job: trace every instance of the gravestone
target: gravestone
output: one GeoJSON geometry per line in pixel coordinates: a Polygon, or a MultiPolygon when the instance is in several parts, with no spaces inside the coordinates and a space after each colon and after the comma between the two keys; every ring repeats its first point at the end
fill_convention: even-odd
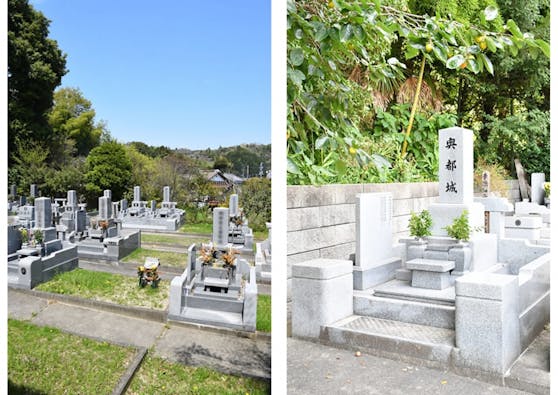
{"type": "Polygon", "coordinates": [[[133,197],[134,201],[141,201],[141,190],[140,186],[135,186],[133,190],[133,197]]]}
{"type": "Polygon", "coordinates": [[[170,188],[169,186],[165,186],[163,189],[163,202],[170,202],[170,188]]]}
{"type": "Polygon", "coordinates": [[[107,198],[112,199],[112,194],[111,190],[104,190],[103,195],[105,197],[109,197],[107,198]]]}
{"type": "Polygon", "coordinates": [[[103,197],[99,197],[98,201],[99,209],[99,218],[103,220],[107,220],[111,218],[112,212],[112,203],[110,198],[105,196],[101,196],[103,197]]]}
{"type": "Polygon", "coordinates": [[[531,173],[531,201],[536,204],[543,205],[544,203],[545,192],[543,186],[545,182],[545,173],[531,173]]]}
{"type": "Polygon", "coordinates": [[[488,197],[490,193],[490,172],[487,171],[483,171],[482,176],[482,196],[484,197],[488,197]]]}
{"type": "Polygon", "coordinates": [[[67,201],[66,205],[72,209],[74,212],[78,205],[77,196],[77,192],[74,190],[68,190],[67,195],[67,201]]]}
{"type": "Polygon", "coordinates": [[[155,212],[156,210],[156,200],[151,200],[151,205],[150,207],[152,212],[155,212]]]}
{"type": "Polygon", "coordinates": [[[128,207],[128,203],[127,199],[122,199],[120,202],[120,207],[122,212],[124,212],[128,207]]]}
{"type": "Polygon", "coordinates": [[[38,186],[35,184],[31,184],[30,187],[30,197],[34,198],[37,197],[38,197],[38,186]]]}
{"type": "Polygon", "coordinates": [[[17,185],[13,184],[12,184],[10,188],[10,194],[14,200],[17,195],[17,185]]]}
{"type": "Polygon", "coordinates": [[[460,216],[464,210],[468,210],[469,223],[471,227],[482,227],[484,223],[484,207],[479,203],[474,203],[473,188],[473,131],[458,127],[453,127],[439,130],[439,197],[438,202],[431,205],[429,209],[433,219],[432,236],[448,236],[444,228],[452,224],[454,219],[460,216]]]}
{"type": "Polygon", "coordinates": [[[230,212],[229,213],[231,217],[240,215],[239,214],[238,199],[238,195],[236,194],[231,194],[229,200],[229,208],[230,212]]]}
{"type": "Polygon", "coordinates": [[[51,202],[49,198],[45,197],[35,198],[35,226],[40,229],[48,228],[52,226],[52,213],[51,202]]]}
{"type": "Polygon", "coordinates": [[[228,243],[229,219],[229,208],[218,207],[213,210],[213,227],[212,240],[213,244],[217,247],[225,247],[228,243]]]}
{"type": "Polygon", "coordinates": [[[19,199],[19,206],[21,207],[26,205],[27,201],[26,202],[26,197],[24,196],[20,196],[19,199]]]}
{"type": "Polygon", "coordinates": [[[392,248],[392,231],[393,199],[391,193],[364,193],[356,195],[356,243],[357,247],[355,256],[354,277],[354,288],[361,290],[366,289],[394,278],[396,270],[401,267],[401,259],[394,256],[392,248]]]}

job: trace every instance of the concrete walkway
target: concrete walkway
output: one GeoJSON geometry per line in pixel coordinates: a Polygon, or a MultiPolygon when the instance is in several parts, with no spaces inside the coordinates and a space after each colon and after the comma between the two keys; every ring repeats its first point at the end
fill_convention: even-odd
{"type": "MultiPolygon", "coordinates": [[[[407,363],[378,357],[363,353],[358,357],[354,352],[288,337],[287,343],[288,355],[287,374],[288,378],[287,389],[288,393],[321,394],[325,393],[346,394],[377,394],[381,395],[436,394],[468,395],[475,394],[503,394],[550,393],[549,387],[540,386],[536,388],[527,384],[523,387],[513,386],[522,390],[491,385],[468,377],[460,376],[452,372],[411,365],[407,363]]],[[[549,357],[549,349],[539,344],[535,351],[530,347],[521,359],[531,351],[529,367],[536,370],[538,374],[542,374],[549,357]]],[[[516,379],[518,371],[528,372],[518,364],[514,366],[516,379]]],[[[547,370],[546,376],[548,381],[550,374],[547,370]]],[[[519,380],[525,385],[525,380],[519,380]]]]}
{"type": "Polygon", "coordinates": [[[99,339],[118,344],[150,348],[150,353],[173,361],[195,366],[206,366],[222,372],[268,379],[271,377],[271,338],[266,336],[257,336],[253,338],[242,337],[232,331],[220,331],[177,324],[168,324],[116,314],[92,308],[88,308],[49,300],[24,293],[13,289],[8,289],[8,317],[22,320],[27,320],[36,325],[55,327],[67,332],[81,336],[99,339]]]}

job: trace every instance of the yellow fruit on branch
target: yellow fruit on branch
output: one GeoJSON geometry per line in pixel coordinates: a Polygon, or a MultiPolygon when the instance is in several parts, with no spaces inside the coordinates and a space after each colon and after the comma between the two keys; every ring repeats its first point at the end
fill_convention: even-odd
{"type": "Polygon", "coordinates": [[[427,53],[433,52],[432,51],[433,49],[433,45],[431,43],[427,43],[425,47],[427,53]]]}
{"type": "Polygon", "coordinates": [[[483,41],[484,42],[480,42],[479,46],[482,51],[483,49],[483,51],[487,48],[487,44],[483,41]]]}
{"type": "Polygon", "coordinates": [[[357,151],[356,150],[354,147],[350,147],[349,149],[349,153],[352,155],[355,155],[357,151]]]}

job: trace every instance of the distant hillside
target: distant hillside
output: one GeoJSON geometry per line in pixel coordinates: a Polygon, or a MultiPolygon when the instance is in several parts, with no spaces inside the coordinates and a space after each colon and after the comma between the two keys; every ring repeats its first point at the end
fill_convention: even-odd
{"type": "Polygon", "coordinates": [[[232,166],[232,172],[243,177],[257,176],[260,168],[260,163],[263,163],[264,174],[271,169],[271,144],[264,145],[260,144],[243,144],[229,147],[220,147],[216,149],[207,148],[203,150],[177,149],[176,151],[184,154],[199,161],[208,163],[211,168],[216,159],[223,157],[229,160],[232,166]]]}

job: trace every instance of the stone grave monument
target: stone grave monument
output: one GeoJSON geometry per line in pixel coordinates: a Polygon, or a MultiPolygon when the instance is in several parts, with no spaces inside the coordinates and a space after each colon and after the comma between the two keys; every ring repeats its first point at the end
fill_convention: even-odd
{"type": "Polygon", "coordinates": [[[9,248],[8,265],[8,284],[12,286],[30,289],[43,282],[47,281],[57,273],[72,270],[78,266],[77,248],[74,244],[58,239],[56,229],[53,225],[52,218],[52,208],[50,198],[40,197],[35,199],[35,223],[32,229],[30,228],[17,227],[8,232],[8,244],[9,248]],[[25,232],[25,241],[23,236],[25,232]]]}
{"type": "Polygon", "coordinates": [[[550,320],[550,247],[531,244],[525,240],[505,238],[501,234],[480,232],[473,234],[467,247],[447,236],[443,228],[467,209],[472,226],[482,225],[485,211],[493,212],[488,204],[473,200],[472,175],[472,132],[465,129],[452,128],[439,131],[440,153],[439,201],[430,207],[433,220],[432,236],[424,240],[406,239],[400,253],[391,244],[389,194],[360,194],[357,199],[357,246],[355,261],[323,258],[292,264],[292,332],[294,336],[317,339],[353,349],[366,350],[392,358],[426,361],[429,366],[437,366],[501,381],[514,362],[550,320]],[[395,272],[396,279],[390,279],[393,268],[388,265],[384,272],[380,263],[393,257],[406,263],[395,272]]]}
{"type": "Polygon", "coordinates": [[[121,221],[123,228],[140,229],[158,231],[177,231],[184,222],[185,211],[176,207],[177,203],[170,201],[171,191],[169,186],[163,187],[163,200],[161,204],[161,208],[157,209],[157,201],[151,200],[148,206],[146,201],[141,201],[141,190],[139,186],[134,186],[134,199],[132,202],[132,206],[128,208],[127,201],[121,201],[120,210],[118,217],[121,221]]]}
{"type": "Polygon", "coordinates": [[[229,200],[229,218],[228,242],[233,243],[235,248],[239,248],[244,252],[252,252],[253,244],[253,236],[252,229],[248,227],[248,222],[242,211],[238,204],[238,194],[231,194],[229,200]]]}
{"type": "Polygon", "coordinates": [[[212,244],[202,246],[202,250],[198,251],[194,243],[188,250],[188,258],[186,268],[181,276],[174,277],[170,286],[170,295],[168,319],[189,322],[205,325],[231,328],[254,332],[256,328],[257,290],[255,267],[250,265],[246,260],[237,257],[232,260],[230,266],[225,260],[232,256],[230,248],[217,248],[212,244]]]}

